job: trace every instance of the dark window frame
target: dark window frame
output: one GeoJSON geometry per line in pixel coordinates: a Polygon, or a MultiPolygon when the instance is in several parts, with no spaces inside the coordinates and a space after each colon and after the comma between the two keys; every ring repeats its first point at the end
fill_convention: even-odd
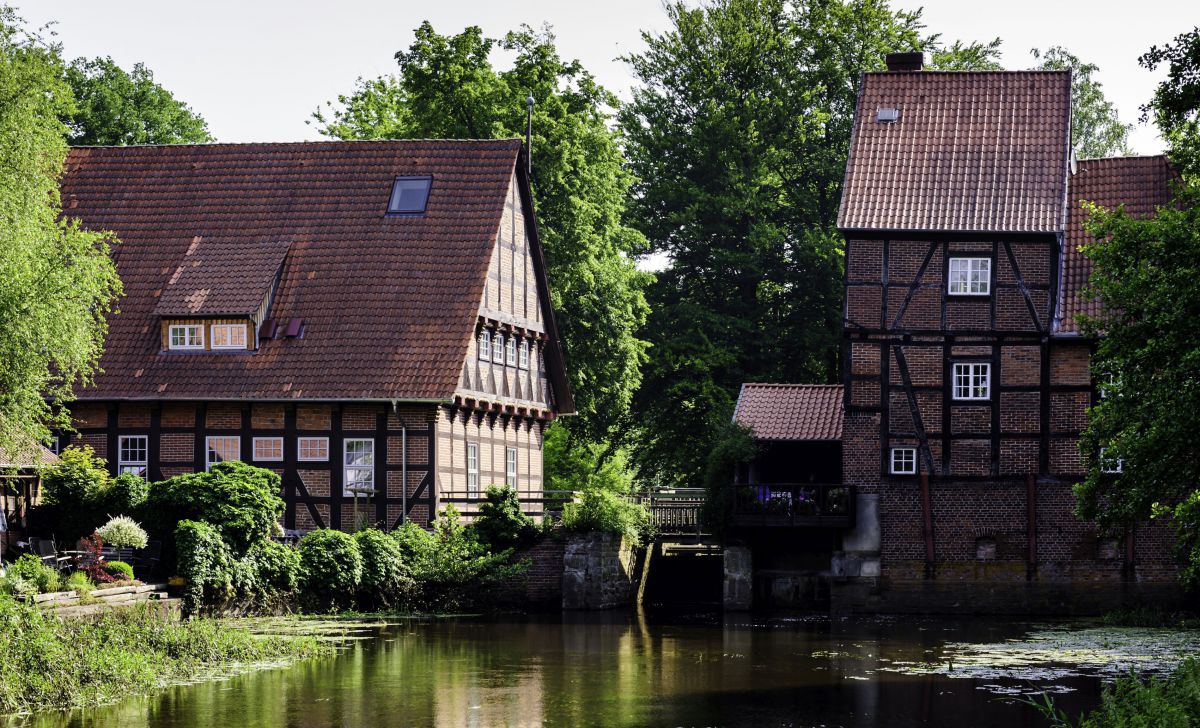
{"type": "Polygon", "coordinates": [[[422,217],[427,213],[429,197],[432,189],[432,175],[403,175],[394,177],[389,193],[385,216],[390,217],[422,217]],[[425,194],[419,210],[393,209],[392,202],[396,195],[397,185],[402,182],[414,182],[417,181],[426,181],[425,194]]]}

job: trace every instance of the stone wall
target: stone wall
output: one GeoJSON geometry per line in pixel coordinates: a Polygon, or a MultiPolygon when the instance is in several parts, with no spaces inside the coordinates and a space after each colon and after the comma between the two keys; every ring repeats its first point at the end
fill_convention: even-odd
{"type": "Polygon", "coordinates": [[[633,544],[620,536],[598,533],[572,534],[565,545],[563,557],[562,588],[562,609],[604,609],[633,604],[636,598],[638,584],[637,551],[633,544]]]}

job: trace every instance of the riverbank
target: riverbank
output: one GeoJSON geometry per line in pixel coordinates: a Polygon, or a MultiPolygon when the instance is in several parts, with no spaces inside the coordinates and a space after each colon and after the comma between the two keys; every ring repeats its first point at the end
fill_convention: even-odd
{"type": "Polygon", "coordinates": [[[62,709],[106,704],[135,695],[144,695],[171,685],[236,674],[263,666],[284,664],[333,652],[332,646],[311,636],[260,635],[218,620],[197,619],[179,623],[165,620],[150,606],[137,605],[110,611],[94,619],[63,619],[0,594],[0,702],[0,713],[10,714],[50,708],[62,709]]]}

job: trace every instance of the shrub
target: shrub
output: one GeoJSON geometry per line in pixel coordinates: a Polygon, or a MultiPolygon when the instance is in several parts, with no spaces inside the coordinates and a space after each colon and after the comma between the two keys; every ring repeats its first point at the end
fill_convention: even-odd
{"type": "Polygon", "coordinates": [[[76,557],[76,562],[80,569],[84,572],[93,583],[102,584],[114,581],[104,568],[105,561],[102,551],[103,539],[96,531],[89,536],[79,541],[84,555],[76,557]]]}
{"type": "Polygon", "coordinates": [[[299,544],[301,567],[301,581],[306,596],[315,607],[326,608],[337,606],[346,606],[353,598],[362,579],[363,563],[357,542],[347,533],[330,529],[319,529],[306,534],[299,544]]]}
{"type": "Polygon", "coordinates": [[[215,527],[226,544],[237,554],[244,554],[252,544],[267,539],[275,529],[275,525],[284,510],[284,503],[279,495],[280,477],[274,472],[235,461],[216,463],[208,472],[184,474],[150,485],[147,507],[151,531],[165,535],[173,533],[177,521],[186,520],[203,521],[215,527]]]}
{"type": "Polygon", "coordinates": [[[1100,708],[1074,721],[1049,696],[1023,701],[1039,710],[1054,728],[1139,728],[1151,726],[1165,728],[1188,728],[1196,725],[1196,717],[1200,715],[1200,661],[1189,657],[1168,677],[1143,679],[1132,673],[1104,689],[1100,708]]]}
{"type": "Polygon", "coordinates": [[[521,511],[517,493],[511,487],[491,486],[486,489],[485,496],[486,500],[479,505],[479,515],[472,526],[481,543],[493,551],[498,551],[530,545],[538,539],[539,531],[533,520],[521,511]]]}
{"type": "Polygon", "coordinates": [[[209,523],[185,520],[179,522],[175,534],[177,553],[177,573],[186,580],[183,598],[183,607],[186,613],[195,614],[206,608],[223,605],[232,596],[233,588],[231,570],[232,557],[218,530],[209,523]]]}
{"type": "Polygon", "coordinates": [[[130,473],[122,473],[110,482],[107,488],[101,489],[99,495],[104,513],[114,513],[140,514],[147,500],[150,486],[147,480],[140,476],[130,473]]]}
{"type": "Polygon", "coordinates": [[[73,590],[79,593],[81,597],[85,595],[89,595],[94,586],[85,572],[79,571],[75,571],[70,573],[61,585],[61,588],[65,590],[73,590]]]}
{"type": "Polygon", "coordinates": [[[134,580],[134,572],[132,566],[126,562],[113,560],[106,562],[104,566],[105,571],[111,576],[115,577],[119,580],[134,580]]]}
{"type": "Polygon", "coordinates": [[[645,507],[628,501],[610,492],[601,490],[588,490],[580,494],[577,500],[564,506],[562,525],[568,530],[578,532],[600,532],[626,536],[631,539],[639,539],[642,533],[649,530],[649,517],[645,507]]]}
{"type": "Polygon", "coordinates": [[[268,540],[256,543],[247,554],[247,559],[254,564],[257,583],[260,595],[280,597],[294,593],[300,584],[301,561],[299,551],[294,547],[268,540]]]}
{"type": "Polygon", "coordinates": [[[57,591],[59,586],[59,576],[56,570],[42,562],[38,556],[31,554],[25,554],[20,557],[8,568],[6,577],[9,581],[13,593],[44,593],[57,591]]]}
{"type": "Polygon", "coordinates": [[[97,530],[104,542],[113,547],[141,549],[146,547],[148,540],[146,532],[136,521],[126,516],[117,516],[112,518],[103,526],[97,530]]]}
{"type": "Polygon", "coordinates": [[[53,533],[69,544],[92,532],[106,513],[101,507],[103,495],[112,483],[105,462],[95,456],[91,448],[86,446],[81,448],[69,447],[62,451],[58,462],[44,470],[40,505],[31,509],[29,528],[35,532],[53,533]]]}
{"type": "Polygon", "coordinates": [[[405,602],[412,592],[413,581],[403,560],[401,548],[395,539],[377,529],[365,529],[354,534],[362,559],[363,567],[360,588],[360,601],[365,608],[370,609],[397,607],[405,602]]]}

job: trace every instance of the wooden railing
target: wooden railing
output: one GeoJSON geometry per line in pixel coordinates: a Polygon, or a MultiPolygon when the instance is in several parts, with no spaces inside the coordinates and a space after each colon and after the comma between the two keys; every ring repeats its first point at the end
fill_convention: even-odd
{"type": "Polygon", "coordinates": [[[701,513],[705,497],[703,489],[689,489],[655,491],[645,495],[636,496],[635,500],[646,506],[649,512],[652,525],[657,533],[667,535],[681,535],[685,534],[702,535],[705,531],[701,518],[701,513]]]}
{"type": "MultiPolygon", "coordinates": [[[[518,493],[518,500],[525,514],[532,517],[548,516],[561,520],[563,504],[571,501],[574,494],[570,491],[543,491],[537,496],[518,493]]],[[[476,491],[443,491],[438,495],[443,508],[447,504],[452,504],[463,515],[473,515],[478,512],[479,505],[487,500],[483,489],[476,491]]]]}
{"type": "Polygon", "coordinates": [[[855,500],[853,487],[841,484],[793,483],[734,484],[733,525],[739,527],[774,526],[807,527],[851,527],[855,521],[855,500]]]}

